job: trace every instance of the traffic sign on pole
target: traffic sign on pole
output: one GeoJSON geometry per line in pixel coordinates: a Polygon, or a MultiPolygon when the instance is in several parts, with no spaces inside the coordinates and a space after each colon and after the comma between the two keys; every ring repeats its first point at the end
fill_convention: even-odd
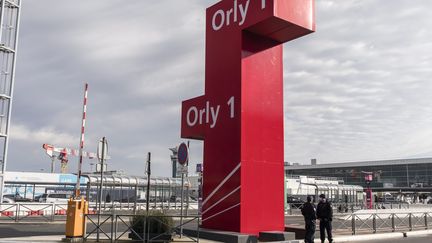
{"type": "Polygon", "coordinates": [[[188,162],[189,155],[189,151],[187,145],[185,143],[181,143],[178,148],[178,161],[181,165],[186,166],[188,162]]]}
{"type": "Polygon", "coordinates": [[[107,159],[107,155],[108,149],[107,140],[105,139],[100,139],[97,150],[97,157],[100,161],[102,158],[107,159]],[[102,154],[103,152],[103,156],[102,154]]]}

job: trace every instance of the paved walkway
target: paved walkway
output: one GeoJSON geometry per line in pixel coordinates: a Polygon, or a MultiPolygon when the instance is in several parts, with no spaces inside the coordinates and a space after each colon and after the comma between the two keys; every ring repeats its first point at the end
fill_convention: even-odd
{"type": "MultiPolygon", "coordinates": [[[[5,238],[0,238],[0,243],[11,243],[15,242],[24,243],[40,243],[52,243],[65,242],[61,239],[64,238],[64,235],[53,235],[51,236],[37,236],[25,237],[5,238]]],[[[212,241],[200,239],[200,242],[205,243],[216,243],[216,241],[212,241]]],[[[184,242],[188,240],[184,238],[182,239],[174,239],[174,242],[179,241],[184,242]]],[[[125,242],[129,242],[126,237],[124,241],[125,242]]],[[[109,242],[111,241],[106,241],[109,242]]]]}
{"type": "MultiPolygon", "coordinates": [[[[416,231],[404,233],[394,233],[372,234],[366,235],[344,236],[339,236],[335,237],[334,242],[337,243],[359,243],[363,242],[374,243],[386,243],[391,241],[393,243],[413,243],[428,242],[432,242],[432,230],[425,230],[423,231],[416,231]]],[[[40,242],[47,243],[53,243],[62,242],[63,235],[54,235],[50,236],[30,236],[26,237],[4,238],[0,238],[0,243],[22,243],[26,242],[31,243],[31,242],[36,243],[40,242]]],[[[200,239],[200,242],[205,243],[216,243],[216,241],[212,241],[200,239]]],[[[303,243],[303,241],[295,240],[297,241],[285,241],[288,243],[303,243]]],[[[180,239],[175,239],[174,242],[181,241],[180,239]]],[[[320,242],[319,239],[315,239],[315,242],[320,242]]],[[[185,239],[181,240],[184,242],[185,239]]]]}

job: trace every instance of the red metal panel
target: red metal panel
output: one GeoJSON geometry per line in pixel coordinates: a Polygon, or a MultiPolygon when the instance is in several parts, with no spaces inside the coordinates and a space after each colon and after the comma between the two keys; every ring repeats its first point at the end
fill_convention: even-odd
{"type": "Polygon", "coordinates": [[[242,83],[247,84],[242,86],[242,113],[241,132],[242,170],[242,213],[242,232],[255,233],[261,231],[284,231],[284,191],[283,187],[284,183],[284,158],[283,153],[284,149],[283,132],[283,107],[282,46],[278,46],[244,57],[242,63],[242,83]],[[250,70],[261,70],[256,72],[250,70]]]}
{"type": "Polygon", "coordinates": [[[204,140],[203,211],[203,227],[213,229],[242,232],[257,235],[260,231],[283,230],[284,226],[283,195],[284,190],[283,151],[283,110],[282,43],[299,37],[314,31],[313,0],[223,0],[207,9],[206,50],[206,76],[205,95],[182,102],[182,137],[200,139],[204,140]]]}

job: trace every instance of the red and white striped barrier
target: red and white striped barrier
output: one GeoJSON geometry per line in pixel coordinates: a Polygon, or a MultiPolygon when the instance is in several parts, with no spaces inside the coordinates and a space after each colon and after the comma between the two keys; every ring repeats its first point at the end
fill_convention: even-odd
{"type": "Polygon", "coordinates": [[[5,212],[1,212],[0,216],[13,217],[14,216],[14,212],[12,211],[3,211],[5,212]]]}
{"type": "Polygon", "coordinates": [[[62,209],[58,210],[56,210],[55,213],[55,215],[66,215],[67,211],[68,210],[62,209]]]}
{"type": "Polygon", "coordinates": [[[89,209],[87,214],[92,215],[97,213],[98,212],[94,209],[89,209]]]}
{"type": "Polygon", "coordinates": [[[83,153],[84,143],[85,134],[86,114],[87,107],[88,87],[88,83],[86,83],[85,86],[84,98],[83,107],[83,112],[82,123],[81,134],[79,152],[79,156],[78,173],[76,187],[75,187],[77,195],[74,196],[81,196],[79,195],[80,191],[80,181],[82,170],[83,153]]]}
{"type": "Polygon", "coordinates": [[[44,211],[42,210],[32,210],[27,212],[27,216],[40,216],[44,215],[44,211]]]}

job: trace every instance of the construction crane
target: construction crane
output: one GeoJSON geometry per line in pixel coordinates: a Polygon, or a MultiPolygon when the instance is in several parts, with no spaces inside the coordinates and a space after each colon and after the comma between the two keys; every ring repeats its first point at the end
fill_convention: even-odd
{"type": "MultiPolygon", "coordinates": [[[[53,146],[55,145],[43,144],[43,148],[51,159],[51,173],[54,173],[55,166],[54,166],[56,157],[59,161],[60,159],[61,169],[61,173],[67,173],[68,156],[79,156],[79,149],[74,149],[57,147],[53,146]]],[[[83,151],[82,156],[90,159],[94,159],[97,158],[97,154],[92,152],[87,152],[83,151]]]]}

